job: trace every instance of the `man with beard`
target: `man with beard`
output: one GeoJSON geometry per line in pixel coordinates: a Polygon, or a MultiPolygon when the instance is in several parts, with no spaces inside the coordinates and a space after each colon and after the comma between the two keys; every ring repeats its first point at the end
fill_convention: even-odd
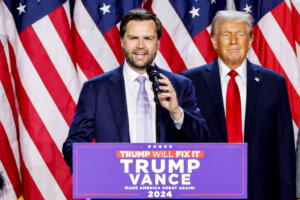
{"type": "Polygon", "coordinates": [[[155,104],[151,81],[149,80],[146,70],[153,62],[157,52],[162,31],[162,26],[160,20],[153,14],[146,10],[137,9],[131,11],[125,15],[121,22],[120,29],[120,33],[123,50],[126,58],[125,62],[117,68],[94,78],[86,82],[83,87],[80,95],[75,115],[70,128],[69,135],[63,146],[63,151],[64,157],[69,166],[72,167],[72,143],[77,142],[90,142],[95,138],[95,142],[120,142],[143,143],[168,142],[199,142],[206,141],[208,137],[207,127],[203,118],[197,106],[193,86],[190,80],[180,75],[174,74],[161,69],[154,64],[154,68],[158,71],[160,76],[159,83],[160,84],[157,96],[159,104],[155,104]],[[156,118],[159,118],[159,124],[156,124],[156,118]]]}

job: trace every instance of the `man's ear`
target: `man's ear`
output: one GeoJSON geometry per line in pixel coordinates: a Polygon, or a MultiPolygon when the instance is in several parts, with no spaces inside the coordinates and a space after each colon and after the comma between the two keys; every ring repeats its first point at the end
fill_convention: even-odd
{"type": "Polygon", "coordinates": [[[254,36],[250,37],[250,39],[248,43],[248,48],[249,50],[252,46],[252,45],[254,38],[254,36]]]}
{"type": "Polygon", "coordinates": [[[216,36],[211,36],[211,41],[215,50],[218,50],[217,40],[216,36]]]}

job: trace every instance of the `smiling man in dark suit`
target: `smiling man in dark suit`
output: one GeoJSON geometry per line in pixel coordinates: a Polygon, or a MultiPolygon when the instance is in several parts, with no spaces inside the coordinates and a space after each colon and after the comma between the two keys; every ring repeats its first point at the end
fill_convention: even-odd
{"type": "Polygon", "coordinates": [[[207,141],[208,133],[205,121],[200,112],[197,106],[194,88],[190,80],[182,76],[168,72],[159,68],[155,65],[155,69],[160,73],[159,83],[162,84],[159,88],[158,94],[159,106],[156,105],[153,99],[154,95],[152,89],[152,84],[146,72],[147,66],[154,65],[153,61],[156,55],[162,31],[162,26],[160,21],[155,14],[145,10],[135,9],[126,14],[122,20],[120,27],[120,33],[123,49],[126,59],[124,63],[116,69],[96,77],[86,82],[83,87],[80,95],[75,115],[71,125],[68,137],[63,146],[63,151],[64,157],[69,166],[72,166],[72,144],[75,142],[91,142],[95,138],[96,142],[112,142],[153,143],[157,141],[164,142],[196,142],[207,141]],[[159,128],[156,127],[157,107],[159,107],[159,128]]]}
{"type": "Polygon", "coordinates": [[[243,142],[248,143],[248,200],[295,200],[295,152],[293,132],[291,114],[286,84],[284,77],[277,73],[260,66],[253,64],[246,59],[247,52],[251,47],[253,39],[252,30],[252,15],[236,11],[219,11],[213,19],[211,33],[211,40],[214,47],[218,53],[218,59],[206,65],[183,72],[182,74],[192,80],[195,87],[198,104],[206,120],[211,134],[209,140],[211,142],[243,142]]]}

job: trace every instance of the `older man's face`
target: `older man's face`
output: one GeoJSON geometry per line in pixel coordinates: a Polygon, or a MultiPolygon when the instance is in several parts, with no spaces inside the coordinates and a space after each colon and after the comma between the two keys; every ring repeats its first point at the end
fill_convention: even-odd
{"type": "Polygon", "coordinates": [[[248,51],[251,47],[253,39],[250,37],[249,30],[247,30],[247,25],[243,22],[237,22],[227,20],[229,21],[223,21],[220,25],[218,32],[211,38],[214,48],[217,50],[219,57],[229,68],[234,69],[240,66],[243,61],[246,57],[248,51]]]}

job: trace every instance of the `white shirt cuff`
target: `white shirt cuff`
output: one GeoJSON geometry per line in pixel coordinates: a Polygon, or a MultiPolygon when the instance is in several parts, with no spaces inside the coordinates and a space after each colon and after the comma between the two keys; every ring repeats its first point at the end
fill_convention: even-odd
{"type": "Polygon", "coordinates": [[[176,122],[176,119],[175,121],[170,113],[172,119],[174,120],[173,121],[175,126],[177,130],[180,130],[182,126],[184,118],[184,113],[182,108],[180,107],[182,115],[182,117],[178,120],[176,122]]]}

